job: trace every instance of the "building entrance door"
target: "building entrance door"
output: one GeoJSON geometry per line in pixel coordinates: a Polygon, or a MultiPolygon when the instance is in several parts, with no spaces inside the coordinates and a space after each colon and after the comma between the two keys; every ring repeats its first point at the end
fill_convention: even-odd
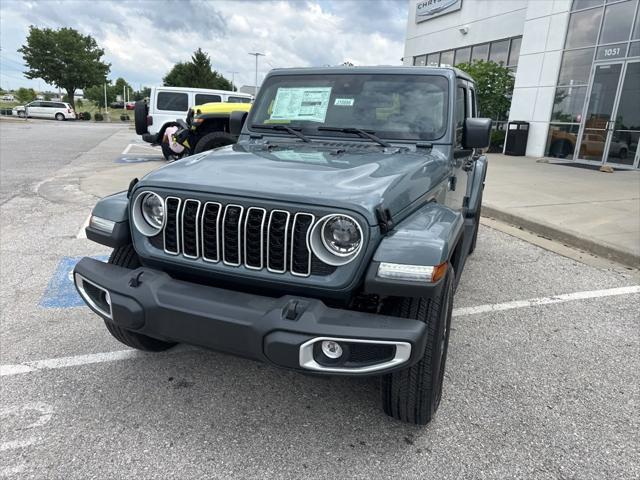
{"type": "Polygon", "coordinates": [[[586,104],[579,136],[579,143],[574,154],[576,160],[599,164],[610,163],[620,166],[638,167],[638,141],[640,137],[640,61],[625,62],[621,61],[604,64],[596,64],[591,79],[588,100],[586,104]]]}

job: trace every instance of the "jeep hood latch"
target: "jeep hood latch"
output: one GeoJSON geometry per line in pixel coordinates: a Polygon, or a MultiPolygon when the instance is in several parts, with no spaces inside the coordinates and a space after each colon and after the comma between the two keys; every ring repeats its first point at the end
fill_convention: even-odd
{"type": "Polygon", "coordinates": [[[391,215],[390,210],[382,207],[382,204],[376,207],[375,211],[378,222],[379,227],[382,234],[385,234],[389,232],[393,229],[394,225],[391,215]]]}

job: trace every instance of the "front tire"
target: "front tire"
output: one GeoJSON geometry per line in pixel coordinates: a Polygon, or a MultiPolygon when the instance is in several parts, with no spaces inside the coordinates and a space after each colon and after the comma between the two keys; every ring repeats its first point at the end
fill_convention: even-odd
{"type": "MultiPolygon", "coordinates": [[[[107,329],[115,339],[128,346],[139,350],[148,351],[163,351],[175,346],[175,342],[167,342],[152,338],[123,328],[107,320],[104,320],[107,329]]],[[[114,249],[108,261],[111,264],[130,269],[134,269],[141,266],[139,259],[132,245],[130,244],[125,246],[114,249]]]]}
{"type": "Polygon", "coordinates": [[[385,375],[382,379],[382,405],[386,414],[403,422],[425,426],[432,418],[440,403],[448,347],[453,299],[455,274],[451,265],[449,265],[441,293],[437,298],[430,299],[420,298],[397,298],[383,309],[383,313],[391,315],[419,320],[427,324],[427,340],[423,357],[418,363],[408,368],[385,375]]]}
{"type": "Polygon", "coordinates": [[[236,138],[228,133],[224,132],[213,132],[203,136],[197,143],[194,149],[194,153],[196,154],[224,146],[236,143],[236,138]]]}

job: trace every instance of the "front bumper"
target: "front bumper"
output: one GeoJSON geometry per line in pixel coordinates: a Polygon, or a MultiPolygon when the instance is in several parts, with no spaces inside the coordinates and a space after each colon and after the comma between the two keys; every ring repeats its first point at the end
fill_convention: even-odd
{"type": "Polygon", "coordinates": [[[110,308],[108,313],[93,302],[87,300],[87,292],[78,289],[90,308],[104,318],[125,328],[151,337],[197,345],[289,368],[335,374],[365,375],[380,374],[412,365],[421,359],[424,351],[428,327],[422,321],[327,307],[322,301],[298,296],[268,297],[201,285],[174,279],[164,272],[144,267],[131,270],[84,257],[75,267],[76,286],[83,281],[106,290],[110,308]],[[317,364],[310,356],[309,345],[327,338],[368,343],[393,344],[397,350],[393,360],[360,368],[333,368],[317,364]]]}

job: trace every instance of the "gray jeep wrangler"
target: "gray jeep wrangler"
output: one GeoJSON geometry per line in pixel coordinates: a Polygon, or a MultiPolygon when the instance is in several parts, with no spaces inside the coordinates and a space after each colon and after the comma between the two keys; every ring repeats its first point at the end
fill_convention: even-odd
{"type": "Polygon", "coordinates": [[[86,231],[89,239],[114,249],[107,263],[84,257],[74,269],[75,286],[89,307],[104,319],[108,331],[122,343],[141,350],[161,351],[183,342],[263,361],[272,365],[320,375],[380,376],[384,412],[397,419],[421,425],[430,421],[440,403],[449,336],[453,296],[468,255],[473,252],[476,241],[487,161],[479,149],[489,146],[490,120],[476,118],[474,81],[457,69],[414,67],[275,69],[266,77],[251,112],[233,112],[230,126],[239,137],[239,143],[182,159],[131,182],[128,190],[105,198],[97,203],[86,231]]]}

